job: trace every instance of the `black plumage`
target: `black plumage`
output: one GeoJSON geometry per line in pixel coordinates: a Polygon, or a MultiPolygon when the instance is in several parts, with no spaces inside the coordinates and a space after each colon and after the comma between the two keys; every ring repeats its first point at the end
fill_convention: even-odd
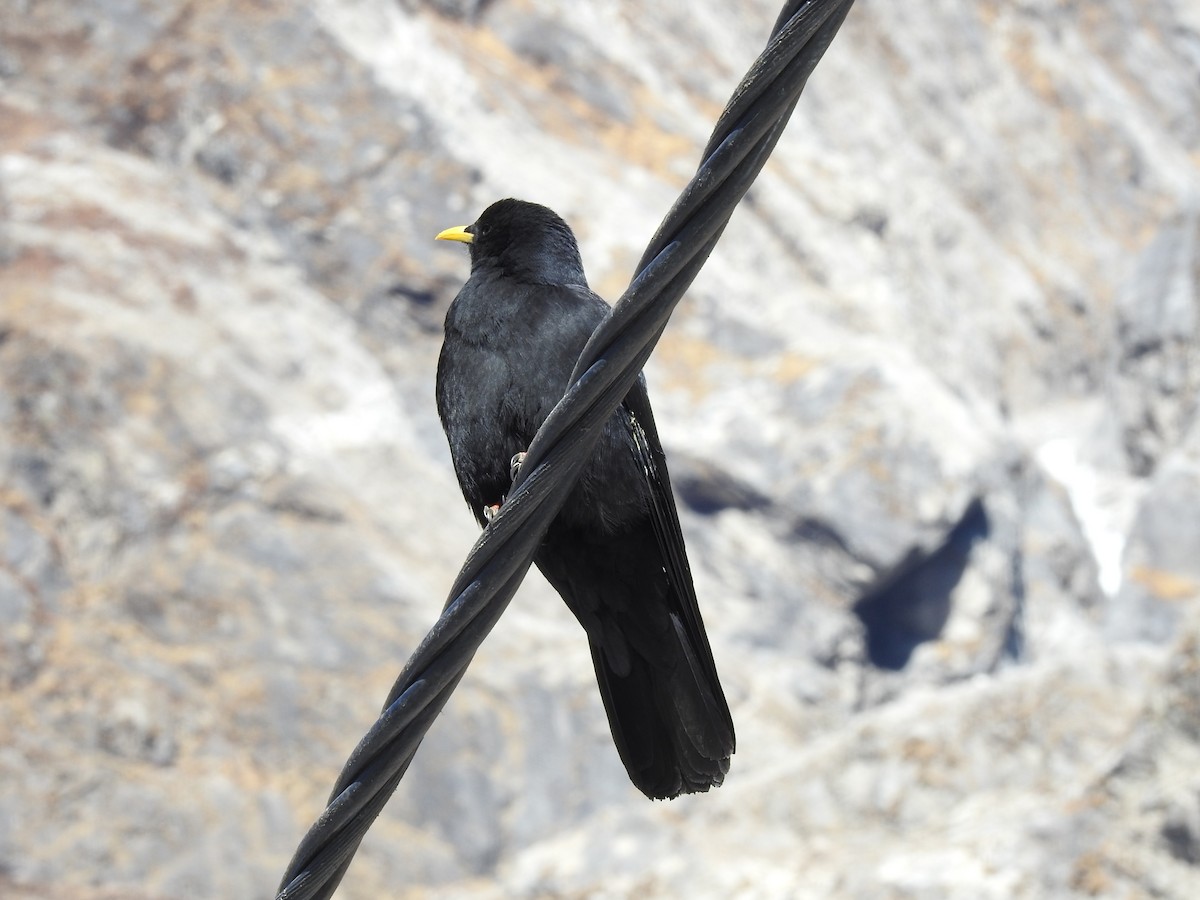
{"type": "MultiPolygon", "coordinates": [[[[668,798],[721,784],[735,746],[734,730],[697,603],[664,458],[642,376],[609,421],[589,463],[535,555],[534,561],[586,630],[614,742],[634,784],[651,798],[668,798]]],[[[448,309],[436,383],[437,405],[464,497],[482,526],[511,486],[510,458],[526,449],[540,425],[565,391],[574,363],[609,306],[588,288],[574,234],[561,218],[543,206],[508,198],[491,205],[473,225],[445,230],[437,237],[470,244],[471,276],[448,309]]]]}

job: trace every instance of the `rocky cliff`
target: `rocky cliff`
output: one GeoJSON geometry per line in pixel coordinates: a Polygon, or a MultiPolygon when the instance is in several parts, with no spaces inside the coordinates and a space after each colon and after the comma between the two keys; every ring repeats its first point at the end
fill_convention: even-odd
{"type": "MultiPolygon", "coordinates": [[[[611,745],[581,630],[535,573],[489,639],[350,869],[338,897],[1200,897],[1200,8],[1192,1],[895,4],[860,0],[807,88],[787,134],[670,326],[648,370],[710,634],[738,727],[739,749],[726,785],[712,794],[652,805],[630,786],[611,745]]],[[[476,532],[454,483],[431,397],[442,314],[468,268],[461,250],[433,244],[432,235],[510,194],[552,205],[576,227],[593,287],[614,298],[688,174],[726,97],[766,40],[774,3],[499,0],[93,0],[0,0],[0,895],[77,900],[270,896],[288,858],[410,651],[431,623],[476,532]]]]}

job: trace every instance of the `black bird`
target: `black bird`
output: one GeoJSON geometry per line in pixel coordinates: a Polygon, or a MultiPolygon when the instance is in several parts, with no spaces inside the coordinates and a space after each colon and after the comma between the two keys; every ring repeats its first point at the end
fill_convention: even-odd
{"type": "MultiPolygon", "coordinates": [[[[734,727],[699,611],[665,461],[642,375],[606,426],[592,457],[533,559],[587,632],[597,677],[616,747],[633,783],[650,798],[668,798],[721,785],[735,747],[734,727]]],[[[564,392],[584,344],[610,307],[587,286],[576,239],[567,224],[549,208],[509,198],[491,205],[473,225],[444,230],[436,238],[469,244],[471,275],[448,309],[436,383],[437,406],[463,495],[482,526],[499,509],[523,450],[564,392]]]]}

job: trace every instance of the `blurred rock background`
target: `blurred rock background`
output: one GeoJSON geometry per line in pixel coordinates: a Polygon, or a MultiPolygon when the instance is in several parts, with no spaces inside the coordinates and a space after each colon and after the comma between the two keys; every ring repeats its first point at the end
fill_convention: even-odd
{"type": "MultiPolygon", "coordinates": [[[[710,795],[650,804],[629,785],[608,736],[581,630],[535,573],[491,636],[353,864],[338,897],[939,897],[1200,897],[1200,6],[1193,0],[905,4],[859,0],[811,82],[775,155],[677,314],[648,370],[710,634],[738,727],[739,749],[726,785],[710,795]]],[[[615,299],[657,223],[690,173],[720,108],[770,32],[775,3],[494,0],[0,0],[0,896],[67,900],[266,897],[401,666],[434,617],[476,531],[454,483],[431,397],[442,314],[468,270],[464,253],[430,238],[509,194],[550,204],[575,225],[594,288],[615,299]]]]}

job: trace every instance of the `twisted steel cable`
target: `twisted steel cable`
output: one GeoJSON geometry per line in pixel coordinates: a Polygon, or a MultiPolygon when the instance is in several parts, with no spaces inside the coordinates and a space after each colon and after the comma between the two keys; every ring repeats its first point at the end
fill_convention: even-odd
{"type": "Polygon", "coordinates": [[[737,88],[714,129],[699,168],[651,240],[632,283],[589,340],[575,368],[571,385],[532,441],[507,500],[472,549],[452,587],[443,613],[404,667],[387,698],[381,716],[352,753],[339,776],[326,809],[302,839],[283,878],[275,900],[325,900],[335,891],[363,836],[400,782],[424,735],[459,682],[480,644],[496,623],[527,573],[535,550],[587,462],[605,424],[629,390],[657,342],[673,310],[715,246],[734,209],[761,170],[783,130],[807,80],[847,15],[854,0],[787,0],[766,47],[737,88]]]}

